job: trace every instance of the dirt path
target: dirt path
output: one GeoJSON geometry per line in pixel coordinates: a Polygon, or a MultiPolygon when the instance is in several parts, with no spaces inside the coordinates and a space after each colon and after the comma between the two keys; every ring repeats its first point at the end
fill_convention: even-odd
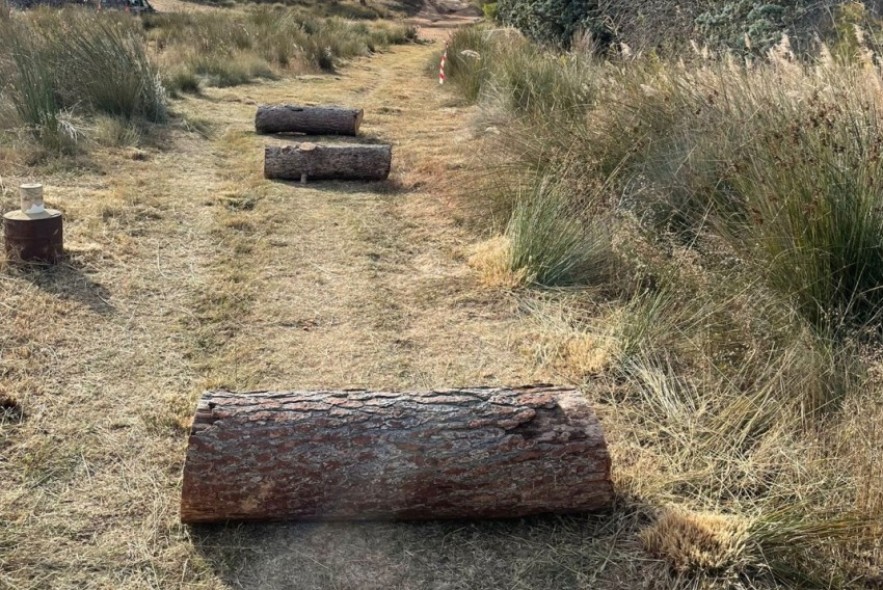
{"type": "MultiPolygon", "coordinates": [[[[0,272],[0,395],[16,401],[0,421],[0,589],[73,588],[570,588],[588,584],[598,572],[589,566],[605,548],[585,541],[588,521],[556,519],[493,523],[334,525],[258,525],[187,529],[176,522],[187,421],[199,392],[210,387],[248,388],[383,387],[402,389],[485,384],[515,384],[548,379],[522,351],[528,331],[512,299],[481,287],[463,257],[473,237],[457,225],[449,189],[470,177],[470,109],[450,107],[451,98],[423,73],[427,60],[447,33],[445,21],[424,33],[436,43],[405,46],[350,65],[338,74],[208,91],[204,97],[177,101],[173,107],[194,121],[209,120],[216,132],[208,139],[185,132],[141,150],[115,150],[41,174],[49,202],[65,210],[69,262],[49,272],[0,272]],[[364,140],[392,142],[395,147],[392,180],[374,185],[329,182],[301,187],[262,179],[262,138],[253,135],[255,103],[292,101],[359,105],[365,108],[364,140]]],[[[4,178],[4,209],[14,205],[13,187],[34,173],[25,171],[4,178]]]]}
{"type": "Polygon", "coordinates": [[[421,388],[470,383],[520,382],[534,377],[508,345],[514,319],[510,304],[480,287],[462,259],[469,237],[455,227],[443,188],[445,181],[453,181],[466,164],[461,146],[470,141],[466,120],[470,113],[442,106],[449,98],[422,72],[430,50],[424,46],[413,46],[355,64],[335,79],[310,79],[294,88],[287,82],[250,89],[249,99],[259,102],[301,101],[360,105],[367,111],[362,133],[370,140],[394,144],[394,175],[387,184],[323,183],[302,188],[260,179],[263,139],[255,137],[250,127],[254,106],[237,102],[240,92],[218,93],[218,113],[210,111],[212,118],[230,117],[230,125],[224,139],[225,168],[255,190],[237,191],[238,198],[253,199],[253,208],[233,214],[224,223],[240,223],[251,251],[235,260],[238,270],[231,287],[249,300],[248,309],[229,318],[234,334],[225,344],[217,368],[224,381],[239,387],[325,387],[345,385],[373,387],[421,388]]]}

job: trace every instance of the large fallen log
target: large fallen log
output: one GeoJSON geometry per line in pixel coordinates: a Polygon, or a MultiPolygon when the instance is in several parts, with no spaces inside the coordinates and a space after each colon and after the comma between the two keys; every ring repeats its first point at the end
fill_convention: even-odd
{"type": "Polygon", "coordinates": [[[336,179],[345,180],[382,180],[387,178],[390,172],[392,149],[390,145],[319,145],[312,143],[302,143],[289,146],[266,146],[264,172],[267,179],[298,180],[305,182],[309,180],[336,179]]]}
{"type": "Polygon", "coordinates": [[[180,517],[185,524],[239,519],[262,520],[295,519],[417,519],[511,517],[542,513],[579,512],[601,509],[611,503],[610,461],[601,425],[582,395],[577,390],[544,386],[509,389],[479,388],[404,394],[358,390],[346,391],[255,393],[208,392],[200,399],[191,431],[184,470],[180,517]]]}
{"type": "Polygon", "coordinates": [[[263,134],[294,132],[312,135],[357,135],[364,113],[363,109],[358,109],[335,106],[318,106],[314,107],[293,105],[260,105],[255,116],[255,127],[257,132],[263,134]]]}

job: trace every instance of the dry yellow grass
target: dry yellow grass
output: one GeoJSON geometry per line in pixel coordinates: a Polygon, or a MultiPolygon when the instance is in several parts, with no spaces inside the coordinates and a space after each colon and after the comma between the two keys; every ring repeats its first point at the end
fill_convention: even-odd
{"type": "Polygon", "coordinates": [[[666,509],[654,522],[640,533],[640,539],[649,552],[665,559],[680,571],[687,572],[696,570],[705,571],[720,571],[734,566],[741,560],[745,545],[748,540],[748,523],[742,518],[707,512],[689,512],[682,509],[666,509]]]}
{"type": "Polygon", "coordinates": [[[492,288],[499,288],[512,289],[526,285],[528,278],[526,269],[512,270],[510,261],[511,255],[511,244],[507,236],[498,236],[472,246],[468,259],[469,266],[477,271],[485,285],[492,288]]]}

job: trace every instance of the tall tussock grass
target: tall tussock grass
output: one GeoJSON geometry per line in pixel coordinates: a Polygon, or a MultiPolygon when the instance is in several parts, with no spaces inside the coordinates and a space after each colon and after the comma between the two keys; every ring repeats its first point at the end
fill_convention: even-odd
{"type": "Polygon", "coordinates": [[[133,120],[161,123],[167,119],[166,99],[157,68],[149,60],[141,32],[136,23],[112,16],[101,16],[85,11],[66,9],[58,12],[38,10],[31,14],[13,14],[0,21],[0,48],[6,57],[0,64],[10,97],[22,122],[43,145],[53,150],[64,151],[73,149],[78,133],[70,120],[75,115],[102,114],[133,120]]]}
{"type": "Polygon", "coordinates": [[[47,40],[56,64],[60,92],[66,104],[75,104],[77,100],[86,102],[96,112],[128,119],[138,118],[152,122],[163,122],[167,116],[165,93],[158,70],[150,61],[140,32],[129,23],[109,20],[96,21],[82,17],[70,19],[47,32],[47,40]]]}
{"type": "Polygon", "coordinates": [[[321,18],[302,9],[264,6],[235,11],[177,14],[149,14],[136,19],[122,13],[98,12],[75,7],[0,12],[0,113],[11,106],[17,120],[3,126],[9,132],[25,127],[31,137],[52,152],[73,152],[84,132],[96,127],[83,118],[109,116],[118,118],[127,135],[141,123],[165,123],[169,120],[168,97],[188,93],[198,94],[202,85],[233,86],[257,80],[307,72],[332,71],[346,59],[366,55],[394,44],[412,42],[416,37],[416,30],[403,24],[354,22],[338,18],[321,18]]]}
{"type": "Polygon", "coordinates": [[[494,125],[483,146],[489,168],[485,211],[508,246],[510,271],[536,286],[585,286],[586,291],[568,291],[565,308],[535,306],[543,341],[557,338],[561,345],[541,345],[557,367],[571,365],[571,376],[608,377],[610,393],[589,390],[606,414],[623,508],[647,516],[651,524],[633,532],[644,551],[669,564],[668,588],[855,588],[879,583],[883,563],[881,503],[868,499],[883,496],[878,425],[883,395],[880,317],[883,289],[883,176],[880,162],[883,68],[864,51],[835,58],[822,46],[813,60],[797,61],[784,41],[763,60],[697,54],[675,59],[623,54],[604,59],[583,51],[552,55],[524,42],[503,44],[504,35],[476,29],[455,33],[451,47],[493,58],[448,71],[453,87],[481,105],[480,126],[494,125]],[[509,222],[493,222],[503,210],[509,222]],[[584,308],[600,315],[588,320],[584,308]]]}
{"type": "Polygon", "coordinates": [[[271,78],[286,74],[319,71],[332,71],[344,60],[381,50],[391,45],[409,42],[417,38],[414,28],[386,23],[353,22],[339,18],[320,18],[299,9],[261,6],[240,12],[217,12],[149,15],[145,20],[150,41],[156,47],[159,61],[169,72],[166,81],[172,90],[192,91],[192,85],[187,84],[193,75],[203,77],[209,85],[230,86],[246,83],[257,78],[271,78]]]}
{"type": "Polygon", "coordinates": [[[615,273],[616,257],[613,251],[611,236],[602,220],[584,219],[573,211],[566,197],[554,183],[544,179],[531,191],[520,195],[515,202],[505,233],[510,245],[508,264],[511,271],[523,275],[527,282],[545,286],[561,286],[595,284],[606,284],[615,273]]]}

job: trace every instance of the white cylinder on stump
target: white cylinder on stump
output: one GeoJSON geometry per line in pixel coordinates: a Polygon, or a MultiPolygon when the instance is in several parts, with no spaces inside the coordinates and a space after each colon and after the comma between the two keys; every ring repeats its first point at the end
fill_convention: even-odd
{"type": "Polygon", "coordinates": [[[21,204],[20,209],[6,213],[3,217],[5,248],[7,260],[14,263],[38,263],[55,264],[63,257],[63,217],[60,211],[45,208],[43,198],[43,185],[35,183],[29,183],[20,185],[20,194],[21,204]]]}

